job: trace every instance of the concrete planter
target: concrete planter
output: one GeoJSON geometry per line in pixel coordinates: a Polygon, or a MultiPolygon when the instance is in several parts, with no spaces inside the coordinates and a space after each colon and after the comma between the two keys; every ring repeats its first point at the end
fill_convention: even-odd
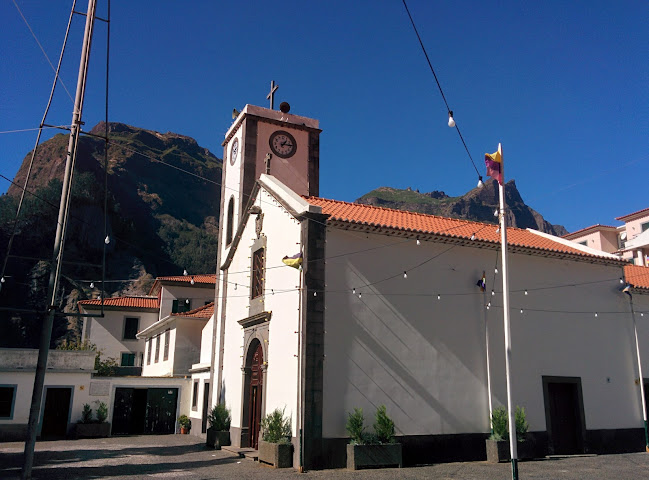
{"type": "Polygon", "coordinates": [[[222,446],[227,446],[231,445],[230,440],[230,431],[218,431],[208,427],[207,431],[206,446],[219,450],[220,450],[222,446]]]}
{"type": "Polygon", "coordinates": [[[402,445],[398,443],[393,444],[356,445],[350,444],[346,445],[347,451],[347,468],[353,470],[364,468],[391,467],[402,467],[402,445]]]}
{"type": "Polygon", "coordinates": [[[74,433],[75,438],[91,438],[106,437],[110,436],[111,426],[110,422],[103,422],[104,423],[81,424],[83,423],[75,424],[74,433]]]}
{"type": "MultiPolygon", "coordinates": [[[[492,463],[507,462],[511,460],[509,444],[509,440],[498,440],[500,441],[486,439],[486,445],[487,461],[492,463]]],[[[526,460],[534,458],[534,446],[532,441],[519,441],[517,444],[517,452],[519,460],[526,460]]]]}
{"type": "Polygon", "coordinates": [[[260,439],[258,443],[259,461],[265,463],[272,465],[276,468],[285,468],[292,467],[293,454],[292,453],[293,444],[283,444],[266,442],[260,439]]]}

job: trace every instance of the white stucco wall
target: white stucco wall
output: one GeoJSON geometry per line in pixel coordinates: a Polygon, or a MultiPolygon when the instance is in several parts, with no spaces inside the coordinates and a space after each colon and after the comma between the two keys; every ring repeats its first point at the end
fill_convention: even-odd
{"type": "MultiPolygon", "coordinates": [[[[395,238],[332,229],[327,237],[325,345],[323,433],[325,437],[344,437],[347,413],[362,406],[368,426],[372,424],[375,407],[385,403],[399,434],[445,434],[489,431],[485,343],[485,319],[489,328],[493,397],[494,405],[506,404],[501,276],[493,274],[497,251],[422,242],[421,246],[395,238]],[[484,297],[476,284],[485,270],[488,294],[484,297]],[[344,256],[337,255],[401,243],[397,245],[344,256]],[[494,305],[487,311],[483,306],[490,300],[494,305]],[[408,279],[403,278],[403,270],[408,270],[408,279]],[[495,287],[496,296],[489,295],[495,287]]],[[[510,253],[510,271],[512,343],[512,379],[514,403],[525,407],[531,431],[546,429],[542,376],[581,376],[587,429],[642,427],[638,388],[634,383],[635,367],[628,303],[619,291],[620,268],[510,253]],[[581,286],[552,288],[557,286],[602,281],[581,286]]]]}
{"type": "MultiPolygon", "coordinates": [[[[266,387],[265,410],[262,415],[270,412],[276,408],[285,408],[285,413],[292,418],[293,435],[296,435],[298,355],[298,334],[298,316],[299,298],[298,289],[300,272],[283,264],[281,260],[286,255],[291,256],[300,251],[300,224],[275,201],[272,196],[262,189],[255,204],[261,207],[264,214],[263,233],[267,237],[264,303],[266,311],[272,312],[269,330],[269,342],[264,347],[268,357],[263,360],[269,364],[264,380],[266,387]]],[[[249,316],[250,294],[251,246],[256,238],[255,229],[255,218],[254,214],[249,220],[228,274],[228,297],[226,309],[223,376],[226,404],[232,411],[232,426],[241,427],[242,407],[242,369],[245,353],[243,347],[244,331],[237,321],[249,316]]]]}
{"type": "MultiPolygon", "coordinates": [[[[139,318],[139,323],[138,332],[148,327],[158,320],[158,314],[154,312],[131,311],[125,310],[104,310],[104,318],[90,317],[84,318],[83,338],[96,345],[101,352],[103,360],[109,357],[115,358],[119,364],[121,360],[121,353],[131,352],[136,354],[136,366],[139,366],[140,357],[139,355],[145,351],[144,341],[136,339],[124,339],[124,326],[126,317],[135,317],[139,318]]],[[[84,308],[83,313],[93,313],[97,310],[85,310],[84,308]]]]}
{"type": "Polygon", "coordinates": [[[214,300],[214,290],[213,286],[205,287],[191,286],[165,285],[161,288],[160,299],[160,304],[159,319],[161,320],[172,314],[173,301],[179,299],[190,299],[190,309],[195,309],[201,307],[214,300]]]}
{"type": "Polygon", "coordinates": [[[150,365],[147,361],[149,353],[145,352],[144,361],[145,364],[142,370],[142,376],[149,377],[164,377],[173,376],[174,357],[175,353],[176,335],[176,322],[171,322],[165,326],[158,332],[154,333],[151,339],[151,350],[150,365]],[[164,359],[165,332],[168,327],[170,332],[169,350],[167,360],[164,359]],[[156,344],[159,338],[160,346],[158,359],[156,362],[156,344]],[[159,334],[158,338],[155,337],[159,334]]]}
{"type": "Polygon", "coordinates": [[[200,352],[200,356],[199,363],[204,364],[209,364],[211,360],[212,352],[213,333],[214,323],[215,319],[213,314],[205,325],[202,330],[201,335],[200,352]]]}

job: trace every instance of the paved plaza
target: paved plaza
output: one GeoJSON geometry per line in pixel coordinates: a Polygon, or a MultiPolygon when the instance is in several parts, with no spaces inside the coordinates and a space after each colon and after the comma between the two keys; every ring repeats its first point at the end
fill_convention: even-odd
{"type": "MultiPolygon", "coordinates": [[[[66,479],[172,479],[185,480],[230,479],[277,479],[281,478],[310,479],[369,479],[373,480],[394,479],[422,479],[505,480],[512,478],[509,464],[491,464],[483,462],[450,463],[406,468],[356,471],[338,470],[310,471],[301,475],[292,469],[277,470],[229,452],[206,449],[202,440],[188,435],[115,437],[102,439],[37,442],[33,478],[47,480],[66,479]]],[[[601,480],[626,480],[649,479],[649,453],[634,453],[618,455],[588,456],[544,459],[520,463],[519,479],[570,480],[596,479],[601,480]]],[[[0,443],[0,478],[19,479],[24,443],[0,443]]]]}

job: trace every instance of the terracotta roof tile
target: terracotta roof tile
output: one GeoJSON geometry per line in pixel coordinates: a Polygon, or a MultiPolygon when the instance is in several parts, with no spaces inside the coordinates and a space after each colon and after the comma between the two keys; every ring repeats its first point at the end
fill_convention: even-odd
{"type": "Polygon", "coordinates": [[[626,265],[624,268],[625,280],[633,286],[637,288],[649,289],[649,268],[641,266],[633,265],[626,265]]]}
{"type": "Polygon", "coordinates": [[[585,234],[587,231],[592,230],[602,229],[615,230],[617,231],[617,227],[605,225],[597,224],[587,227],[583,228],[579,230],[563,235],[561,238],[571,239],[572,238],[585,234]]]}
{"type": "MultiPolygon", "coordinates": [[[[475,240],[496,243],[500,243],[500,236],[496,231],[497,225],[418,213],[326,199],[315,197],[309,197],[305,199],[312,205],[321,206],[323,214],[329,215],[329,222],[333,221],[401,230],[426,235],[436,235],[454,238],[470,239],[475,234],[475,240]]],[[[597,255],[591,254],[526,230],[517,228],[508,228],[508,245],[586,257],[600,257],[597,255]]]]}
{"type": "Polygon", "coordinates": [[[617,220],[623,221],[629,217],[631,217],[637,215],[641,213],[645,213],[645,212],[649,214],[649,208],[645,208],[638,211],[628,214],[618,217],[616,217],[616,221],[617,220]]]}
{"type": "MultiPolygon", "coordinates": [[[[158,297],[145,297],[127,296],[125,297],[116,297],[104,298],[103,303],[105,307],[119,307],[133,309],[155,309],[159,308],[158,297]]],[[[89,300],[82,300],[78,302],[78,305],[89,307],[90,306],[95,306],[100,307],[102,303],[101,299],[93,299],[89,300]]]]}
{"type": "Polygon", "coordinates": [[[174,316],[179,317],[183,317],[200,318],[209,319],[213,315],[214,311],[214,301],[206,305],[192,310],[187,312],[174,314],[174,316]]]}
{"type": "Polygon", "coordinates": [[[149,292],[150,296],[159,290],[163,282],[178,283],[187,283],[190,287],[193,278],[194,284],[193,286],[208,286],[216,284],[216,274],[199,274],[195,275],[185,275],[169,276],[157,277],[149,292]]]}

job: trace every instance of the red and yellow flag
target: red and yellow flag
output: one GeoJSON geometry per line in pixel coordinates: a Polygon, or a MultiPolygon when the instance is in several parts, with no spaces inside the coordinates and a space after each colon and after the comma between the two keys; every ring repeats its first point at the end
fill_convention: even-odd
{"type": "Polygon", "coordinates": [[[492,154],[485,154],[485,162],[487,170],[487,175],[496,180],[501,186],[503,183],[503,161],[501,144],[499,143],[497,151],[492,154]]]}

